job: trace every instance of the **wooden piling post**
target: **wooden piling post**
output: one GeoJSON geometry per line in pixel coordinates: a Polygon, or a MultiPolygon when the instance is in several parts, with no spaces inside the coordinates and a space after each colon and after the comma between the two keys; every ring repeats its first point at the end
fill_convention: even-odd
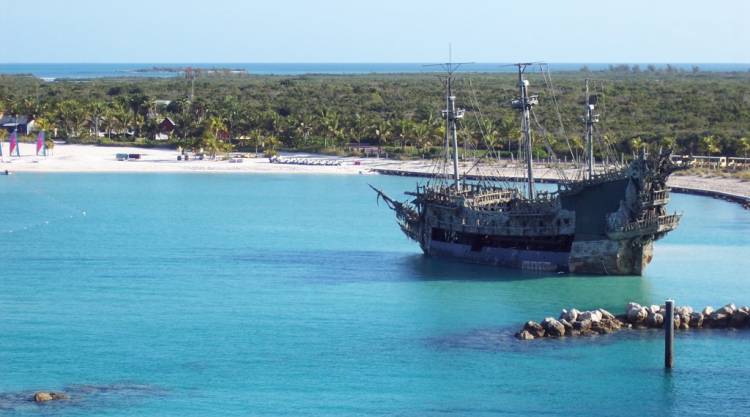
{"type": "Polygon", "coordinates": [[[674,323],[674,301],[670,299],[665,301],[665,310],[666,310],[664,319],[665,339],[665,368],[670,369],[673,367],[673,361],[674,323]]]}

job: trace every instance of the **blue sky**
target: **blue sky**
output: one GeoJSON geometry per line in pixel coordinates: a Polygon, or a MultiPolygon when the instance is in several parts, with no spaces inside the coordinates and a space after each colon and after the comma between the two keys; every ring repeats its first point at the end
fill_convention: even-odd
{"type": "Polygon", "coordinates": [[[504,62],[520,60],[541,60],[556,62],[750,62],[750,0],[622,0],[617,2],[581,0],[492,1],[486,0],[369,0],[271,0],[267,1],[211,0],[65,0],[3,0],[1,62],[432,62],[446,59],[448,42],[453,44],[454,59],[481,62],[504,62]]]}

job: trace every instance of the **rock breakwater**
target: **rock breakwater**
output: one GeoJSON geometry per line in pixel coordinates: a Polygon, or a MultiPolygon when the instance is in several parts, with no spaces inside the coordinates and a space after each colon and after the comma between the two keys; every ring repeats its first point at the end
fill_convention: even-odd
{"type": "MultiPolygon", "coordinates": [[[[563,309],[557,318],[548,317],[540,322],[528,321],[516,335],[519,340],[531,340],[541,338],[556,338],[568,336],[587,336],[612,333],[624,329],[635,329],[664,328],[666,310],[664,305],[656,305],[644,306],[634,302],[627,303],[624,314],[615,315],[604,309],[581,311],[573,308],[569,310],[563,309]]],[[[689,306],[678,306],[674,308],[674,328],[682,330],[708,328],[742,328],[750,326],[750,308],[746,306],[738,307],[734,304],[728,304],[718,309],[708,306],[701,310],[696,310],[689,306]]]]}

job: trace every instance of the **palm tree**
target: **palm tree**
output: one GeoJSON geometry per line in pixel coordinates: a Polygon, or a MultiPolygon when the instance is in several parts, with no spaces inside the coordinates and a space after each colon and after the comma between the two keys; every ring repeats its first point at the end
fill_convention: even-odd
{"type": "Polygon", "coordinates": [[[96,136],[97,138],[100,130],[102,120],[107,109],[104,103],[100,101],[93,101],[87,106],[87,110],[89,114],[91,122],[93,126],[95,138],[96,136]]]}
{"type": "Polygon", "coordinates": [[[139,118],[140,115],[144,121],[146,119],[152,102],[148,96],[140,92],[131,93],[127,98],[127,104],[133,115],[132,122],[132,127],[135,131],[136,135],[140,133],[139,118]]]}
{"type": "Polygon", "coordinates": [[[747,137],[743,137],[738,140],[738,143],[737,147],[738,153],[742,153],[746,158],[748,156],[748,152],[750,152],[750,141],[747,137]]]}
{"type": "Polygon", "coordinates": [[[397,127],[400,143],[400,148],[404,149],[408,140],[409,133],[412,129],[411,127],[413,122],[409,119],[403,118],[398,121],[397,127]]]}
{"type": "Polygon", "coordinates": [[[226,124],[225,128],[228,134],[230,143],[232,139],[236,134],[235,129],[242,117],[242,109],[240,103],[235,96],[226,96],[221,104],[220,112],[222,114],[226,124]]]}
{"type": "Polygon", "coordinates": [[[709,136],[704,136],[701,140],[701,146],[705,152],[707,152],[709,158],[712,154],[720,152],[720,148],[715,136],[711,135],[707,135],[709,136]]]}
{"type": "Polygon", "coordinates": [[[387,146],[388,140],[392,133],[392,125],[390,121],[381,119],[374,126],[374,132],[376,137],[378,141],[378,146],[387,146]]]}
{"type": "Polygon", "coordinates": [[[111,133],[116,122],[116,118],[115,114],[114,105],[110,105],[104,109],[102,117],[103,126],[107,134],[107,138],[111,140],[111,133]]]}
{"type": "Polygon", "coordinates": [[[298,118],[299,123],[298,128],[302,136],[302,140],[303,144],[306,144],[308,140],[310,132],[314,131],[317,124],[317,118],[314,113],[310,113],[304,112],[299,115],[298,118]]]}
{"type": "Polygon", "coordinates": [[[38,117],[40,118],[35,119],[35,124],[39,131],[49,132],[52,128],[52,124],[50,120],[46,118],[42,117],[38,117]]]}
{"type": "Polygon", "coordinates": [[[413,124],[412,131],[416,144],[419,149],[423,150],[425,146],[428,142],[429,137],[430,127],[427,123],[423,122],[417,122],[413,124]]]}
{"type": "Polygon", "coordinates": [[[640,137],[636,137],[632,139],[631,139],[630,143],[631,149],[632,149],[636,152],[646,149],[647,145],[640,137]]]}
{"type": "Polygon", "coordinates": [[[57,124],[63,127],[66,137],[79,137],[79,128],[82,126],[85,119],[85,112],[81,103],[73,99],[68,99],[58,103],[56,115],[57,120],[57,124]]]}
{"type": "Polygon", "coordinates": [[[661,139],[661,144],[666,148],[672,150],[674,149],[676,142],[676,141],[675,137],[671,136],[666,136],[661,139]]]}
{"type": "Polygon", "coordinates": [[[334,111],[324,108],[321,112],[321,120],[325,129],[324,134],[324,148],[328,148],[328,139],[332,139],[334,143],[334,147],[337,140],[344,135],[340,127],[341,120],[339,114],[334,111]]]}
{"type": "Polygon", "coordinates": [[[430,141],[433,146],[443,147],[445,145],[446,135],[446,124],[438,122],[433,125],[433,127],[430,132],[430,141]]]}
{"type": "Polygon", "coordinates": [[[223,119],[217,116],[212,116],[207,120],[208,126],[208,130],[212,133],[213,137],[218,139],[220,133],[226,132],[226,126],[223,119]]]}
{"type": "Polygon", "coordinates": [[[264,144],[263,141],[263,133],[261,129],[256,128],[249,132],[248,136],[249,140],[249,145],[254,146],[255,148],[255,152],[256,158],[260,148],[262,148],[264,144]]]}

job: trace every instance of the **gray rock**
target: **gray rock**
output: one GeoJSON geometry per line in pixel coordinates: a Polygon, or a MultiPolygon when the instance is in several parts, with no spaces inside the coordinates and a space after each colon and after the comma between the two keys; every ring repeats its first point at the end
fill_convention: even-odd
{"type": "Polygon", "coordinates": [[[730,321],[731,326],[737,328],[743,327],[747,325],[748,321],[748,317],[750,317],[750,313],[749,315],[748,312],[741,310],[736,310],[732,315],[730,321]]]}
{"type": "Polygon", "coordinates": [[[602,319],[610,320],[614,320],[616,319],[615,316],[606,310],[601,308],[596,311],[600,312],[602,315],[602,319]]]}
{"type": "Polygon", "coordinates": [[[626,307],[625,312],[626,310],[626,314],[630,314],[630,312],[634,310],[636,311],[641,309],[643,307],[639,304],[634,302],[629,302],[626,307]]]}
{"type": "Polygon", "coordinates": [[[567,334],[570,334],[574,329],[572,324],[568,321],[566,319],[562,319],[558,321],[564,326],[566,335],[567,334]]]}
{"type": "Polygon", "coordinates": [[[702,314],[705,316],[710,316],[714,311],[713,307],[711,306],[707,306],[703,309],[702,314]]]}
{"type": "Polygon", "coordinates": [[[592,323],[592,330],[600,334],[612,333],[621,329],[622,325],[620,321],[616,319],[609,319],[604,318],[600,322],[592,323]]]}
{"type": "Polygon", "coordinates": [[[545,336],[545,330],[542,325],[534,321],[529,321],[524,325],[523,330],[527,331],[536,338],[540,338],[545,336]]]}
{"type": "Polygon", "coordinates": [[[583,332],[591,330],[592,324],[593,323],[590,319],[586,319],[584,320],[577,321],[573,323],[572,324],[574,329],[578,331],[583,332]]]}
{"type": "Polygon", "coordinates": [[[662,328],[664,324],[664,319],[663,315],[657,312],[655,313],[649,314],[646,320],[646,325],[651,328],[662,328]]]}
{"type": "Polygon", "coordinates": [[[710,315],[710,321],[711,327],[722,328],[727,327],[729,323],[731,316],[725,313],[720,313],[718,310],[710,315]]]}
{"type": "Polygon", "coordinates": [[[634,323],[640,323],[645,321],[648,316],[648,311],[642,307],[637,308],[630,308],[627,313],[627,317],[629,322],[634,323]]]}
{"type": "Polygon", "coordinates": [[[563,324],[559,321],[551,317],[549,317],[544,319],[541,325],[545,330],[547,335],[551,337],[560,337],[565,335],[565,328],[563,324]]]}
{"type": "Polygon", "coordinates": [[[578,320],[581,313],[580,311],[574,308],[572,308],[567,312],[567,316],[563,318],[569,322],[572,323],[578,320]]]}
{"type": "Polygon", "coordinates": [[[661,307],[657,305],[651,305],[648,309],[650,314],[654,314],[659,313],[659,312],[661,309],[661,307]]]}
{"type": "Polygon", "coordinates": [[[516,334],[516,337],[521,340],[533,340],[535,337],[530,332],[526,330],[522,330],[522,331],[516,334]]]}
{"type": "Polygon", "coordinates": [[[602,318],[602,313],[599,311],[595,310],[593,311],[586,311],[582,313],[581,314],[578,319],[578,320],[582,321],[585,320],[589,320],[592,322],[597,322],[601,320],[602,318]]]}
{"type": "Polygon", "coordinates": [[[51,401],[66,400],[70,398],[64,393],[60,392],[40,391],[35,393],[33,397],[33,401],[40,403],[51,401]]]}
{"type": "Polygon", "coordinates": [[[716,313],[731,315],[736,311],[737,311],[737,309],[735,305],[730,303],[717,310],[716,313]]]}
{"type": "Polygon", "coordinates": [[[699,328],[703,327],[704,317],[702,313],[698,312],[693,312],[690,316],[689,322],[689,326],[695,328],[699,328]]]}
{"type": "Polygon", "coordinates": [[[693,311],[692,307],[688,306],[679,306],[674,308],[674,310],[676,314],[678,314],[684,318],[690,316],[690,315],[693,311]]]}

